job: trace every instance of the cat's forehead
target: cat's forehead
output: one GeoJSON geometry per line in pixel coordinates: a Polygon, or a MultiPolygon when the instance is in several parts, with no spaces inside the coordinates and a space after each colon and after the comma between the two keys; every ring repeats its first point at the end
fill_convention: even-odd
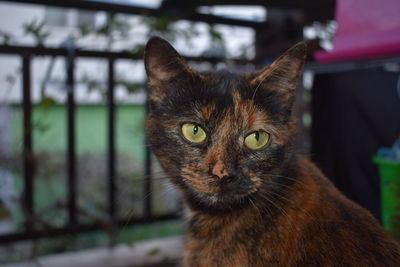
{"type": "Polygon", "coordinates": [[[255,130],[262,129],[268,120],[268,115],[265,110],[261,109],[255,105],[251,98],[247,98],[241,94],[240,90],[241,89],[233,86],[226,90],[224,94],[219,94],[215,95],[214,100],[197,106],[197,115],[202,121],[211,122],[218,128],[234,128],[238,130],[247,129],[253,129],[255,130]]]}
{"type": "Polygon", "coordinates": [[[248,83],[243,75],[228,71],[224,71],[213,73],[202,73],[201,78],[197,83],[193,83],[190,89],[183,90],[188,93],[175,95],[179,100],[178,106],[182,107],[181,103],[192,104],[185,109],[185,113],[190,111],[201,121],[212,124],[215,127],[224,125],[224,127],[239,127],[252,128],[262,120],[266,120],[267,115],[266,112],[257,107],[251,97],[247,96],[244,92],[248,92],[248,83]]]}
{"type": "Polygon", "coordinates": [[[190,121],[201,123],[211,130],[217,130],[217,128],[231,129],[237,131],[260,130],[265,129],[265,124],[274,117],[267,108],[259,103],[254,93],[256,89],[247,75],[228,71],[219,71],[214,73],[202,73],[198,75],[192,80],[174,83],[174,88],[163,103],[167,116],[172,116],[181,122],[190,121]]]}
{"type": "Polygon", "coordinates": [[[217,106],[221,109],[230,108],[236,103],[233,101],[238,100],[240,90],[245,92],[244,87],[248,87],[248,83],[243,75],[233,72],[226,70],[222,71],[202,73],[200,76],[200,86],[196,89],[200,91],[200,97],[203,103],[209,104],[213,104],[217,106]]]}
{"type": "Polygon", "coordinates": [[[201,81],[207,85],[215,87],[222,91],[220,92],[229,94],[232,90],[241,86],[247,81],[244,80],[246,80],[244,75],[233,71],[227,70],[221,70],[223,71],[209,72],[205,72],[201,73],[201,81]]]}

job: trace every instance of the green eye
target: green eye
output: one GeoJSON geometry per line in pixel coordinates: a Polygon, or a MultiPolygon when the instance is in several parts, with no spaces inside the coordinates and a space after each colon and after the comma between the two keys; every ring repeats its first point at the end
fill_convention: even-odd
{"type": "Polygon", "coordinates": [[[265,146],[268,142],[270,137],[268,133],[261,131],[257,131],[250,134],[245,138],[244,143],[246,146],[247,147],[254,150],[259,149],[265,146]]]}
{"type": "Polygon", "coordinates": [[[191,123],[186,123],[182,125],[182,133],[184,137],[184,138],[193,143],[199,143],[203,142],[206,138],[206,134],[205,132],[199,125],[191,123]]]}

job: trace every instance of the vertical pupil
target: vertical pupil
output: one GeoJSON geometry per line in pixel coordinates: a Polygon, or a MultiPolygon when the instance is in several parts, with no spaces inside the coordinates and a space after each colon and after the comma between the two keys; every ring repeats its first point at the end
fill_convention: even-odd
{"type": "Polygon", "coordinates": [[[259,140],[259,136],[260,138],[259,133],[260,132],[255,132],[255,138],[258,142],[259,140]]]}
{"type": "Polygon", "coordinates": [[[193,134],[196,135],[198,131],[198,126],[196,126],[198,125],[194,126],[193,130],[193,134]]]}

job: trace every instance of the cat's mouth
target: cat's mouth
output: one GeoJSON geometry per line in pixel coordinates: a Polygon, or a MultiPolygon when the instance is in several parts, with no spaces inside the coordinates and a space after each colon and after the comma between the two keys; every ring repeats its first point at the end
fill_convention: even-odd
{"type": "Polygon", "coordinates": [[[230,210],[251,204],[252,199],[254,195],[258,190],[257,184],[253,182],[250,178],[244,177],[232,177],[228,179],[217,179],[210,177],[199,179],[194,179],[194,177],[182,177],[187,187],[187,197],[189,198],[189,202],[194,206],[198,208],[216,210],[230,210]]]}
{"type": "Polygon", "coordinates": [[[216,213],[236,211],[254,204],[255,192],[250,191],[239,193],[231,193],[220,191],[217,193],[202,193],[191,189],[187,191],[186,199],[191,208],[195,210],[200,210],[206,213],[216,213]]]}
{"type": "Polygon", "coordinates": [[[194,190],[197,192],[222,197],[229,195],[236,196],[244,196],[257,190],[257,185],[251,178],[234,176],[221,179],[213,177],[200,177],[200,175],[192,176],[182,176],[183,180],[194,190]]]}

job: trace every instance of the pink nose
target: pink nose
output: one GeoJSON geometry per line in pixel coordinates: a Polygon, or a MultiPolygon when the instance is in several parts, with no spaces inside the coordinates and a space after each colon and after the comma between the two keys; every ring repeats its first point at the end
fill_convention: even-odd
{"type": "Polygon", "coordinates": [[[225,177],[227,177],[229,176],[227,172],[224,168],[224,166],[221,161],[218,161],[214,166],[212,170],[212,174],[220,178],[221,179],[225,177]]]}

